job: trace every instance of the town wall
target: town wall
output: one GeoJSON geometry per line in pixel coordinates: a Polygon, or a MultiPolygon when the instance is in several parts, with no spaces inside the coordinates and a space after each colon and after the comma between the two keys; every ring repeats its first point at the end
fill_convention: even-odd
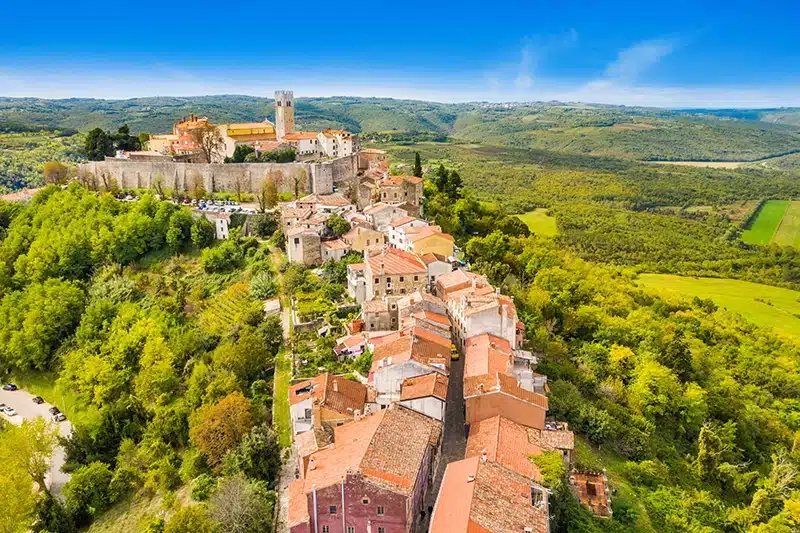
{"type": "Polygon", "coordinates": [[[302,162],[286,163],[250,163],[218,164],[187,163],[171,161],[133,161],[124,159],[108,158],[104,161],[92,161],[79,164],[79,172],[90,172],[102,183],[101,176],[113,178],[121,188],[151,188],[157,175],[163,176],[163,187],[181,191],[191,191],[195,179],[201,179],[205,189],[210,192],[259,192],[267,175],[273,174],[280,177],[278,187],[280,192],[294,192],[294,178],[300,172],[305,171],[307,176],[305,193],[331,194],[335,184],[345,183],[355,178],[358,168],[358,153],[353,155],[319,163],[302,162]]]}

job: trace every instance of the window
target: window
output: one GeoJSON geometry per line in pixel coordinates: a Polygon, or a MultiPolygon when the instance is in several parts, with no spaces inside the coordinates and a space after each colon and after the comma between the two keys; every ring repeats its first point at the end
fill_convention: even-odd
{"type": "Polygon", "coordinates": [[[414,277],[414,281],[418,281],[418,275],[415,275],[414,277]]]}
{"type": "Polygon", "coordinates": [[[384,506],[377,506],[377,514],[378,516],[382,516],[386,513],[385,512],[384,506]]]}
{"type": "Polygon", "coordinates": [[[375,284],[379,284],[380,282],[379,278],[375,278],[375,284]]]}
{"type": "Polygon", "coordinates": [[[329,507],[329,514],[335,515],[337,510],[337,507],[334,505],[330,506],[329,507]]]}
{"type": "Polygon", "coordinates": [[[294,241],[295,245],[298,245],[300,243],[300,239],[299,238],[295,238],[294,241]]]}
{"type": "Polygon", "coordinates": [[[307,409],[309,408],[305,409],[305,418],[308,419],[312,418],[312,409],[307,409]]]}
{"type": "Polygon", "coordinates": [[[362,504],[367,505],[368,505],[370,501],[369,498],[365,497],[362,500],[362,504]]]}
{"type": "Polygon", "coordinates": [[[355,533],[355,528],[352,526],[347,526],[347,533],[355,533]]]}
{"type": "Polygon", "coordinates": [[[400,282],[403,282],[404,281],[404,277],[402,276],[400,276],[399,279],[400,282]]]}
{"type": "Polygon", "coordinates": [[[329,526],[323,526],[322,529],[322,533],[329,533],[329,526]]]}
{"type": "Polygon", "coordinates": [[[385,533],[385,528],[381,527],[378,527],[378,533],[385,533]]]}

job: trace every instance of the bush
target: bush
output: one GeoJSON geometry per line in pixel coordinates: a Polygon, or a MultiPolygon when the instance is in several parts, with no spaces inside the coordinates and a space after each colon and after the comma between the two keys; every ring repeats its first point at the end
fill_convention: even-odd
{"type": "Polygon", "coordinates": [[[281,464],[280,449],[275,432],[269,426],[261,425],[252,429],[250,433],[244,437],[238,447],[227,455],[224,462],[224,474],[231,476],[241,472],[248,478],[265,482],[270,486],[274,486],[281,464]]]}
{"type": "Polygon", "coordinates": [[[213,273],[226,272],[235,269],[242,265],[244,257],[241,251],[234,241],[226,241],[214,248],[206,248],[203,252],[201,261],[206,272],[213,273]]]}
{"type": "Polygon", "coordinates": [[[183,452],[180,470],[180,476],[183,482],[187,483],[191,480],[210,472],[206,459],[202,452],[196,448],[192,447],[183,452]]]}
{"type": "Polygon", "coordinates": [[[263,214],[258,216],[255,220],[253,231],[257,236],[264,238],[268,238],[272,236],[278,228],[278,222],[274,216],[267,214],[263,214]]]}
{"type": "Polygon", "coordinates": [[[204,248],[209,246],[214,240],[216,236],[216,231],[214,226],[206,217],[202,216],[195,220],[191,227],[191,240],[193,244],[199,248],[204,248]]]}
{"type": "Polygon", "coordinates": [[[79,526],[86,525],[96,516],[108,509],[113,502],[111,497],[110,486],[113,475],[108,465],[101,462],[93,462],[74,471],[70,480],[63,488],[63,493],[66,499],[66,507],[79,526]]]}
{"type": "Polygon", "coordinates": [[[217,486],[217,480],[213,476],[206,474],[202,474],[192,482],[191,491],[191,497],[197,501],[203,501],[207,500],[217,486]]]}
{"type": "Polygon", "coordinates": [[[208,518],[205,507],[200,505],[184,507],[176,512],[169,521],[164,529],[164,533],[214,533],[215,529],[214,523],[208,518]]]}
{"type": "Polygon", "coordinates": [[[612,504],[613,518],[626,526],[633,526],[638,521],[639,515],[638,509],[628,500],[622,497],[617,497],[612,500],[612,504]]]}
{"type": "Polygon", "coordinates": [[[277,294],[277,288],[270,272],[266,271],[261,271],[253,277],[250,283],[250,292],[252,296],[260,300],[272,298],[277,294]]]}

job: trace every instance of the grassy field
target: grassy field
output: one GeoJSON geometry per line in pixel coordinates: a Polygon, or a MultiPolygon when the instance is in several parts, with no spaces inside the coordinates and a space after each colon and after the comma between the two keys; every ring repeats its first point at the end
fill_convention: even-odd
{"type": "Polygon", "coordinates": [[[539,235],[550,236],[555,236],[558,232],[555,218],[548,214],[548,210],[540,208],[536,209],[517,216],[528,226],[531,231],[539,235]]]}
{"type": "Polygon", "coordinates": [[[800,201],[792,201],[787,208],[775,234],[773,241],[778,244],[791,246],[800,247],[800,201]]]}
{"type": "Polygon", "coordinates": [[[749,244],[755,244],[766,245],[770,243],[774,237],[778,227],[790,203],[788,200],[768,200],[763,205],[749,229],[745,230],[742,235],[742,240],[749,244]]]}
{"type": "Polygon", "coordinates": [[[736,169],[750,162],[730,162],[708,161],[648,161],[647,163],[662,165],[670,165],[685,166],[709,168],[713,168],[736,169]]]}
{"type": "Polygon", "coordinates": [[[772,327],[777,331],[800,341],[800,292],[787,289],[731,279],[697,278],[660,274],[640,274],[639,281],[646,287],[678,292],[690,296],[695,296],[705,299],[711,298],[716,305],[740,314],[749,321],[759,326],[772,327]]]}

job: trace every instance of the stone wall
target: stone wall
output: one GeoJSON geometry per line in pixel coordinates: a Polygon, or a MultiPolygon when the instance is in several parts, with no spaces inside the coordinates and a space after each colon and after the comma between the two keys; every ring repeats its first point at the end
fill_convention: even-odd
{"type": "Polygon", "coordinates": [[[210,192],[256,192],[260,191],[266,176],[271,173],[275,173],[281,177],[278,186],[280,192],[294,192],[294,177],[303,170],[307,175],[306,192],[325,194],[333,193],[334,184],[346,183],[355,178],[358,168],[358,153],[354,155],[320,163],[301,162],[285,163],[198,164],[169,161],[133,161],[122,159],[108,158],[104,161],[98,162],[90,161],[79,165],[79,171],[92,173],[102,183],[101,176],[114,178],[118,185],[123,188],[151,188],[155,177],[159,175],[163,176],[163,186],[178,191],[190,191],[196,179],[202,180],[205,189],[210,192]]]}

